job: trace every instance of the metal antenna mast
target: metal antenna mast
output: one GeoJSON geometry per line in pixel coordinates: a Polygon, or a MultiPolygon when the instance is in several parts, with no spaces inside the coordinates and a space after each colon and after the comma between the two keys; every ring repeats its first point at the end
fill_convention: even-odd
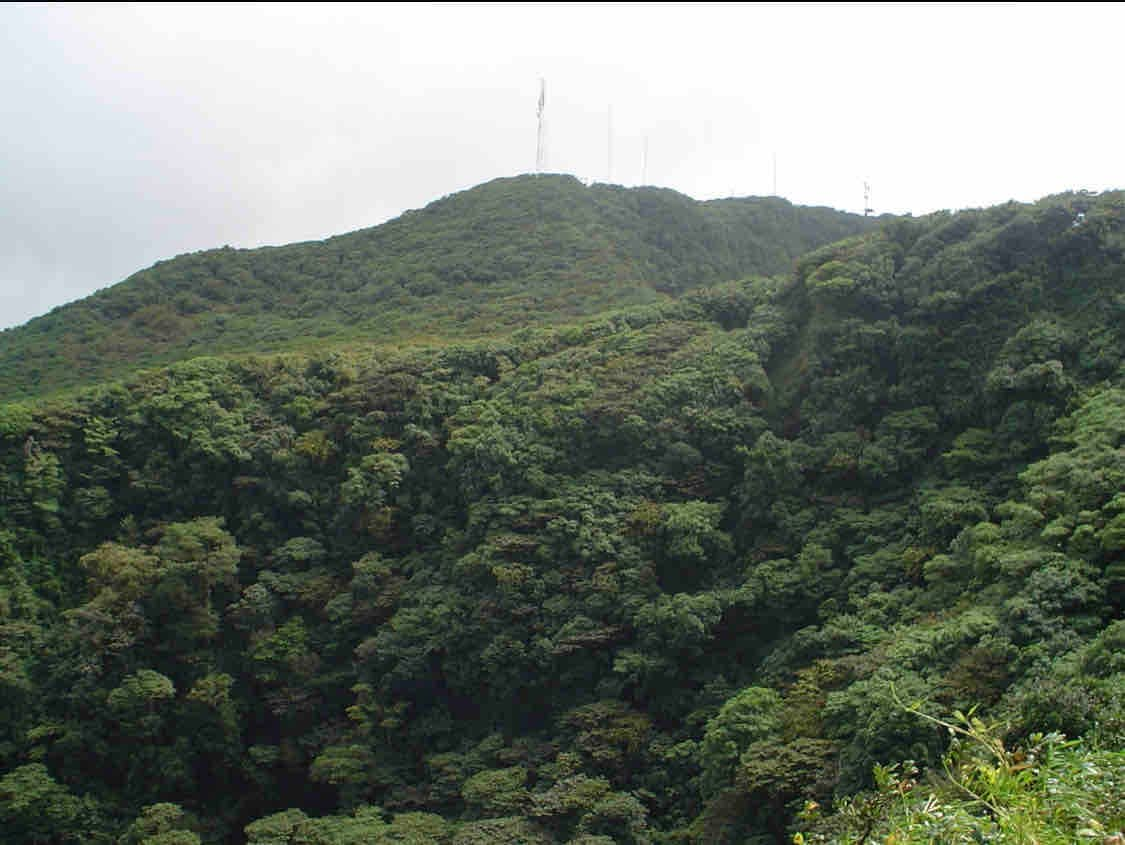
{"type": "Polygon", "coordinates": [[[538,128],[537,135],[536,172],[541,174],[545,165],[545,123],[544,119],[545,107],[545,79],[541,78],[540,92],[537,107],[538,128]]]}
{"type": "Polygon", "coordinates": [[[868,182],[864,180],[864,217],[868,216],[874,211],[870,206],[870,186],[868,182]]]}
{"type": "Polygon", "coordinates": [[[647,135],[644,140],[642,164],[641,185],[643,186],[647,184],[647,174],[648,160],[649,140],[647,135]]]}
{"type": "Polygon", "coordinates": [[[777,155],[775,151],[772,158],[773,172],[772,196],[777,196],[777,155]]]}

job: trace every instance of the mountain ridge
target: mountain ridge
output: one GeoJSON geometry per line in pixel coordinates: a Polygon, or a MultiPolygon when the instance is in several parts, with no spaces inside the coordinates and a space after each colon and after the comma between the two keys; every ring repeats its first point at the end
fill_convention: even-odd
{"type": "Polygon", "coordinates": [[[0,400],[86,384],[106,377],[207,352],[265,352],[353,340],[391,343],[426,338],[483,336],[504,327],[563,322],[610,308],[656,301],[697,286],[746,276],[789,272],[793,260],[808,249],[873,228],[876,221],[824,208],[802,208],[775,197],[697,201],[667,189],[585,185],[570,176],[543,175],[498,179],[441,199],[382,224],[317,241],[249,249],[221,248],[190,253],[161,261],[112,286],[0,334],[0,400]]]}

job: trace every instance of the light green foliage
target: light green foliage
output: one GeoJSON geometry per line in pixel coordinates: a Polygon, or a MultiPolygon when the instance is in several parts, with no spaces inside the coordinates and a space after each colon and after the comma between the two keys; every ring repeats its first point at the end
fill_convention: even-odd
{"type": "Polygon", "coordinates": [[[548,832],[529,820],[519,817],[506,817],[465,823],[459,827],[457,832],[450,841],[450,845],[551,845],[556,841],[548,832]]]}
{"type": "Polygon", "coordinates": [[[166,372],[154,391],[144,399],[142,408],[151,420],[150,425],[199,461],[245,460],[249,455],[243,445],[249,433],[243,388],[232,381],[229,364],[221,359],[196,358],[176,365],[166,372]]]}
{"type": "Polygon", "coordinates": [[[720,598],[710,594],[693,595],[685,593],[679,593],[672,595],[663,595],[655,602],[642,608],[636,617],[639,644],[651,653],[673,657],[681,655],[688,658],[695,658],[702,654],[712,635],[712,630],[721,617],[723,606],[720,598]]]}
{"type": "MultiPolygon", "coordinates": [[[[403,843],[403,845],[444,845],[450,841],[454,828],[448,821],[432,813],[408,812],[395,815],[384,836],[385,843],[403,843]]],[[[356,845],[370,840],[357,838],[356,845]]]]}
{"type": "Polygon", "coordinates": [[[521,767],[512,767],[507,769],[491,770],[478,773],[467,779],[462,786],[461,795],[467,804],[485,816],[513,814],[523,809],[527,801],[528,793],[524,787],[527,780],[527,771],[521,767]]]}
{"type": "Polygon", "coordinates": [[[351,746],[330,746],[314,759],[310,771],[310,778],[314,781],[335,785],[360,784],[367,782],[373,762],[373,756],[369,750],[361,746],[353,745],[351,746]]]}
{"type": "Polygon", "coordinates": [[[1015,843],[1030,842],[1058,845],[1086,841],[1115,841],[1125,824],[1125,752],[1091,750],[1058,734],[1034,734],[1024,746],[1010,750],[1004,743],[996,726],[957,712],[952,722],[938,721],[954,737],[951,747],[942,760],[944,776],[922,783],[913,762],[875,767],[876,791],[842,801],[831,816],[821,817],[815,804],[808,807],[803,820],[813,825],[809,833],[797,834],[792,841],[801,845],[816,843],[859,843],[872,840],[917,845],[938,841],[1015,843]]]}
{"type": "Polygon", "coordinates": [[[161,803],[145,807],[119,840],[119,845],[201,845],[201,840],[198,834],[191,829],[192,823],[185,812],[179,805],[171,803],[161,803]]]}
{"type": "Polygon", "coordinates": [[[1007,697],[1008,706],[1019,718],[1021,724],[1041,727],[1046,730],[1085,736],[1104,747],[1119,748],[1125,741],[1125,649],[1125,622],[1119,620],[1109,624],[1090,642],[1053,660],[1045,671],[1039,667],[1027,680],[1014,686],[1007,697]]]}
{"type": "Polygon", "coordinates": [[[579,820],[578,832],[607,837],[612,841],[624,845],[648,845],[651,841],[648,829],[647,811],[643,804],[634,796],[616,791],[601,799],[579,820]]]}
{"type": "Polygon", "coordinates": [[[0,436],[16,441],[26,437],[27,433],[32,429],[34,418],[34,413],[28,405],[18,402],[7,402],[0,405],[0,436]]]}
{"type": "Polygon", "coordinates": [[[66,481],[60,461],[54,454],[34,448],[27,457],[24,470],[25,489],[33,505],[41,511],[52,514],[56,513],[59,508],[58,498],[66,486],[66,481]]]}
{"type": "Polygon", "coordinates": [[[952,540],[962,529],[986,520],[988,516],[984,497],[981,492],[967,487],[956,486],[935,490],[924,491],[919,510],[925,532],[926,539],[943,544],[952,540]]]}
{"type": "Polygon", "coordinates": [[[307,629],[300,616],[292,618],[278,629],[258,642],[251,653],[256,665],[255,672],[262,680],[278,680],[309,652],[307,648],[308,636],[307,629]]]}
{"type": "Polygon", "coordinates": [[[308,817],[303,811],[296,809],[291,809],[259,819],[244,827],[248,845],[289,845],[294,842],[294,834],[297,829],[308,821],[308,817]]]}
{"type": "Polygon", "coordinates": [[[933,759],[941,739],[930,725],[901,706],[899,695],[922,701],[930,695],[929,686],[919,674],[893,663],[886,663],[869,677],[859,680],[842,690],[830,692],[827,697],[824,714],[826,734],[845,743],[840,755],[840,777],[842,786],[850,791],[865,784],[875,762],[889,762],[907,758],[922,761],[933,759]]]}
{"type": "Polygon", "coordinates": [[[246,826],[245,831],[248,845],[444,845],[449,842],[452,834],[451,825],[436,815],[424,813],[404,813],[396,815],[389,821],[378,807],[360,806],[350,815],[328,816],[311,818],[299,810],[290,809],[258,820],[246,826]]]}
{"type": "Polygon", "coordinates": [[[125,714],[143,711],[150,711],[162,702],[174,698],[175,688],[171,680],[157,672],[145,669],[126,677],[121,685],[112,691],[108,698],[108,703],[114,710],[125,714]]]}
{"type": "Polygon", "coordinates": [[[780,714],[782,701],[776,690],[760,687],[747,687],[725,702],[716,716],[708,722],[699,751],[703,774],[703,787],[705,794],[713,794],[733,781],[737,764],[741,756],[753,743],[770,737],[781,730],[780,714]]]}
{"type": "Polygon", "coordinates": [[[385,503],[389,494],[401,483],[403,474],[409,469],[408,461],[403,455],[395,453],[376,453],[363,458],[359,467],[350,469],[348,479],[341,489],[341,497],[346,503],[371,507],[376,507],[385,503]]]}
{"type": "Polygon", "coordinates": [[[603,777],[590,777],[584,774],[579,773],[562,777],[547,790],[538,792],[531,796],[531,815],[538,817],[564,817],[579,818],[591,811],[596,804],[612,792],[612,785],[603,777]]]}
{"type": "Polygon", "coordinates": [[[237,552],[230,534],[222,530],[224,521],[220,518],[206,517],[187,522],[169,524],[163,530],[157,550],[164,561],[180,564],[200,564],[203,568],[214,571],[215,576],[232,575],[237,562],[237,552]]]}
{"type": "Polygon", "coordinates": [[[88,602],[68,612],[87,645],[96,654],[117,653],[153,636],[168,643],[190,644],[211,639],[219,629],[214,604],[215,593],[231,586],[240,553],[231,535],[222,528],[222,519],[205,518],[166,526],[156,547],[136,548],[110,542],[83,556],[79,563],[87,575],[88,602]]]}
{"type": "Polygon", "coordinates": [[[108,710],[119,723],[124,734],[137,739],[154,739],[162,730],[171,710],[170,703],[175,697],[176,689],[171,679],[155,671],[143,669],[126,677],[121,684],[110,692],[107,699],[108,710]]]}
{"type": "Polygon", "coordinates": [[[18,843],[83,842],[84,821],[91,814],[92,806],[89,801],[77,798],[63,785],[59,784],[40,762],[17,767],[0,778],[0,841],[14,845],[18,843]]]}
{"type": "Polygon", "coordinates": [[[827,740],[802,737],[789,741],[770,738],[753,742],[740,756],[736,777],[736,789],[748,793],[760,807],[777,817],[791,809],[793,802],[802,800],[823,799],[829,796],[835,784],[834,759],[837,749],[835,743],[827,740]]]}
{"type": "Polygon", "coordinates": [[[708,559],[723,553],[730,542],[717,528],[722,515],[722,505],[704,502],[688,502],[683,504],[666,506],[664,528],[666,540],[665,552],[674,567],[688,569],[697,569],[706,565],[708,559]]]}

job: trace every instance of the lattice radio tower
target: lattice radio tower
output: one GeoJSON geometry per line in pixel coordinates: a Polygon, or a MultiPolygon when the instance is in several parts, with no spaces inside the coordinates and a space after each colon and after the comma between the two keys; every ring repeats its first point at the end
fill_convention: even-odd
{"type": "Polygon", "coordinates": [[[870,186],[868,182],[864,180],[864,217],[869,216],[873,211],[870,205],[870,186]]]}
{"type": "Polygon", "coordinates": [[[541,78],[540,92],[537,107],[537,117],[538,121],[537,136],[536,173],[540,173],[544,170],[546,153],[545,146],[545,79],[541,78]]]}

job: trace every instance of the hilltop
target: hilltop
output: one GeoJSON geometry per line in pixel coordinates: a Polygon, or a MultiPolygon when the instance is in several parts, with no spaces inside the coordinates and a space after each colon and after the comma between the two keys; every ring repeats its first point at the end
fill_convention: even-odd
{"type": "Polygon", "coordinates": [[[0,334],[0,400],[51,392],[118,376],[141,367],[203,355],[319,348],[349,342],[406,345],[488,336],[532,325],[557,324],[615,308],[661,301],[693,287],[746,276],[787,273],[796,258],[813,248],[871,229],[875,221],[825,208],[802,208],[777,198],[748,198],[698,202],[671,190],[584,184],[569,176],[528,176],[496,180],[445,198],[382,225],[317,242],[253,249],[216,249],[177,257],[136,273],[125,281],[0,334]]]}

